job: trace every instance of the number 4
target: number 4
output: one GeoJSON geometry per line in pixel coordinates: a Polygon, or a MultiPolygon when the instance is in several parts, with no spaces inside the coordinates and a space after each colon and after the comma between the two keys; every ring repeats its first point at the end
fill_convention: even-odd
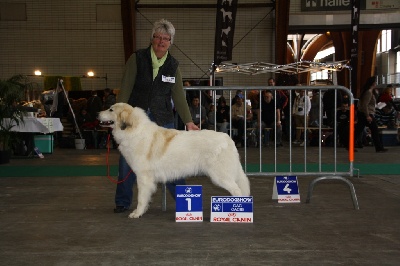
{"type": "Polygon", "coordinates": [[[285,191],[289,194],[290,194],[292,189],[289,188],[289,184],[286,184],[283,190],[284,191],[285,191]]]}

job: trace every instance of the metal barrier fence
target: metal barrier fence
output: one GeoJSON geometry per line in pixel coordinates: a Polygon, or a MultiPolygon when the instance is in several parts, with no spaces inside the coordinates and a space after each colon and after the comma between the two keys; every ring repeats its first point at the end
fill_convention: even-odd
{"type": "MultiPolygon", "coordinates": [[[[248,176],[316,176],[309,185],[306,202],[310,202],[315,184],[323,180],[337,180],[345,182],[350,190],[354,208],[358,210],[359,206],[354,187],[347,177],[352,177],[354,171],[358,171],[353,167],[354,159],[354,101],[352,93],[346,88],[341,86],[254,86],[248,87],[228,86],[216,86],[210,87],[194,86],[183,88],[187,91],[200,91],[200,107],[202,103],[201,91],[211,90],[214,107],[214,130],[217,130],[216,116],[217,106],[217,92],[225,97],[230,109],[229,134],[233,137],[232,116],[232,107],[231,103],[237,90],[243,90],[243,104],[247,103],[247,91],[258,91],[258,102],[262,104],[262,91],[267,90],[272,91],[275,100],[279,89],[290,91],[288,98],[289,114],[285,114],[286,137],[285,148],[278,146],[276,142],[277,136],[277,122],[270,128],[255,127],[245,123],[244,135],[243,139],[244,143],[243,149],[239,149],[242,156],[244,170],[248,176]],[[329,90],[334,91],[333,104],[337,106],[337,94],[347,95],[350,113],[348,161],[338,161],[337,150],[337,116],[336,107],[333,116],[333,127],[327,127],[323,125],[323,117],[322,94],[329,90]],[[306,92],[317,89],[319,100],[319,109],[318,122],[312,128],[308,125],[306,111],[303,117],[304,127],[293,128],[292,105],[294,100],[293,91],[301,91],[306,92]],[[295,130],[303,130],[302,137],[305,146],[300,147],[292,143],[295,130]],[[263,134],[268,134],[273,131],[273,145],[266,147],[262,146],[263,134]],[[333,149],[325,147],[326,136],[331,136],[333,149]],[[310,146],[308,133],[318,140],[316,146],[310,146]],[[249,146],[257,142],[256,148],[249,146]]],[[[166,197],[165,186],[163,186],[163,209],[166,209],[166,197]]],[[[244,112],[244,119],[247,120],[247,112],[244,112]]],[[[275,109],[278,102],[275,101],[275,109]]]]}

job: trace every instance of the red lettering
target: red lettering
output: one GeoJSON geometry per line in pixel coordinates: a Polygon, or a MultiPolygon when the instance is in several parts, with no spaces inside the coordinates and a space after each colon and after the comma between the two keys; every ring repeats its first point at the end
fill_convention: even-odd
{"type": "Polygon", "coordinates": [[[220,217],[214,217],[213,220],[215,222],[230,222],[230,218],[220,217]]]}
{"type": "Polygon", "coordinates": [[[189,217],[189,220],[202,221],[202,217],[189,217]]]}
{"type": "Polygon", "coordinates": [[[233,220],[232,218],[233,222],[250,222],[253,220],[250,218],[233,218],[233,220]]]}
{"type": "Polygon", "coordinates": [[[296,198],[282,198],[278,200],[284,202],[286,201],[287,202],[300,202],[300,199],[296,198]]]}

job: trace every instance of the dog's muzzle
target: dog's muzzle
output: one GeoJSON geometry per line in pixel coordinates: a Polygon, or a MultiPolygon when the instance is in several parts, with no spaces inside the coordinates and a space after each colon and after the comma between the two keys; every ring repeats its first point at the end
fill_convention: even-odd
{"type": "Polygon", "coordinates": [[[100,126],[105,127],[109,127],[113,125],[115,123],[112,121],[100,121],[99,124],[100,126]]]}

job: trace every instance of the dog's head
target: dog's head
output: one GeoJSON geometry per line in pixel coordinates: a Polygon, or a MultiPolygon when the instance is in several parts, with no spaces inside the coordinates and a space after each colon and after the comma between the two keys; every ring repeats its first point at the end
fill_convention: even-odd
{"type": "Polygon", "coordinates": [[[107,127],[116,128],[123,130],[130,128],[134,125],[134,108],[128,104],[122,103],[116,103],[110,107],[110,108],[99,113],[98,117],[101,126],[107,127]]]}

